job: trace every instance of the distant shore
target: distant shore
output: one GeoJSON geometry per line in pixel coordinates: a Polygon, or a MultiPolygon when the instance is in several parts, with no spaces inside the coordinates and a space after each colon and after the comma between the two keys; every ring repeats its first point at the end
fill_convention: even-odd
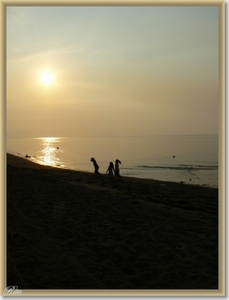
{"type": "Polygon", "coordinates": [[[110,180],[108,174],[99,179],[92,173],[56,168],[36,164],[27,159],[7,154],[7,216],[8,256],[7,285],[16,285],[21,289],[178,289],[218,289],[218,189],[177,183],[127,177],[123,181],[110,180]]]}

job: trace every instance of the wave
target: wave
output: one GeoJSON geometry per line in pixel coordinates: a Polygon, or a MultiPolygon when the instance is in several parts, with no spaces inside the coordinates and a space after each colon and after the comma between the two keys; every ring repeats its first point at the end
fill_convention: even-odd
{"type": "Polygon", "coordinates": [[[156,169],[171,170],[186,170],[191,171],[208,170],[218,170],[218,166],[213,166],[195,165],[187,165],[169,166],[153,166],[143,165],[139,165],[135,167],[137,168],[144,169],[158,170],[156,169]]]}

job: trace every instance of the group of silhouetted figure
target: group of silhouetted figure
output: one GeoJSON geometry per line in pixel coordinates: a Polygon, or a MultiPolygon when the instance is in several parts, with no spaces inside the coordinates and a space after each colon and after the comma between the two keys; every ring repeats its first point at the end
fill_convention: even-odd
{"type": "MultiPolygon", "coordinates": [[[[122,176],[120,174],[119,164],[121,164],[121,161],[117,159],[115,160],[115,164],[114,166],[113,162],[110,162],[106,173],[110,174],[109,175],[110,180],[111,178],[112,180],[115,175],[118,179],[118,180],[122,180],[122,176]]],[[[100,177],[102,176],[99,172],[99,166],[94,158],[91,158],[91,160],[93,163],[95,171],[93,172],[97,175],[96,176],[100,177]]]]}

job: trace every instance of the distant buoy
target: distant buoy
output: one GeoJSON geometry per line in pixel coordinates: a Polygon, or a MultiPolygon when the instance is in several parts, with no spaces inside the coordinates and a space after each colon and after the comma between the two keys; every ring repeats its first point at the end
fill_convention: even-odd
{"type": "Polygon", "coordinates": [[[175,158],[175,156],[172,157],[175,158]]]}
{"type": "Polygon", "coordinates": [[[56,148],[59,149],[59,147],[56,148]]]}

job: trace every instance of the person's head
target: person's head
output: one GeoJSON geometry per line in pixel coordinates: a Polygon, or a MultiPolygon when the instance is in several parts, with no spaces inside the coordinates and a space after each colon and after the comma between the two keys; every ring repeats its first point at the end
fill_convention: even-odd
{"type": "Polygon", "coordinates": [[[93,158],[91,158],[91,161],[94,162],[96,160],[93,158]]]}
{"type": "Polygon", "coordinates": [[[113,167],[113,162],[110,162],[110,166],[113,167]]]}
{"type": "Polygon", "coordinates": [[[121,161],[117,159],[116,160],[115,162],[118,164],[121,164],[121,161]]]}

